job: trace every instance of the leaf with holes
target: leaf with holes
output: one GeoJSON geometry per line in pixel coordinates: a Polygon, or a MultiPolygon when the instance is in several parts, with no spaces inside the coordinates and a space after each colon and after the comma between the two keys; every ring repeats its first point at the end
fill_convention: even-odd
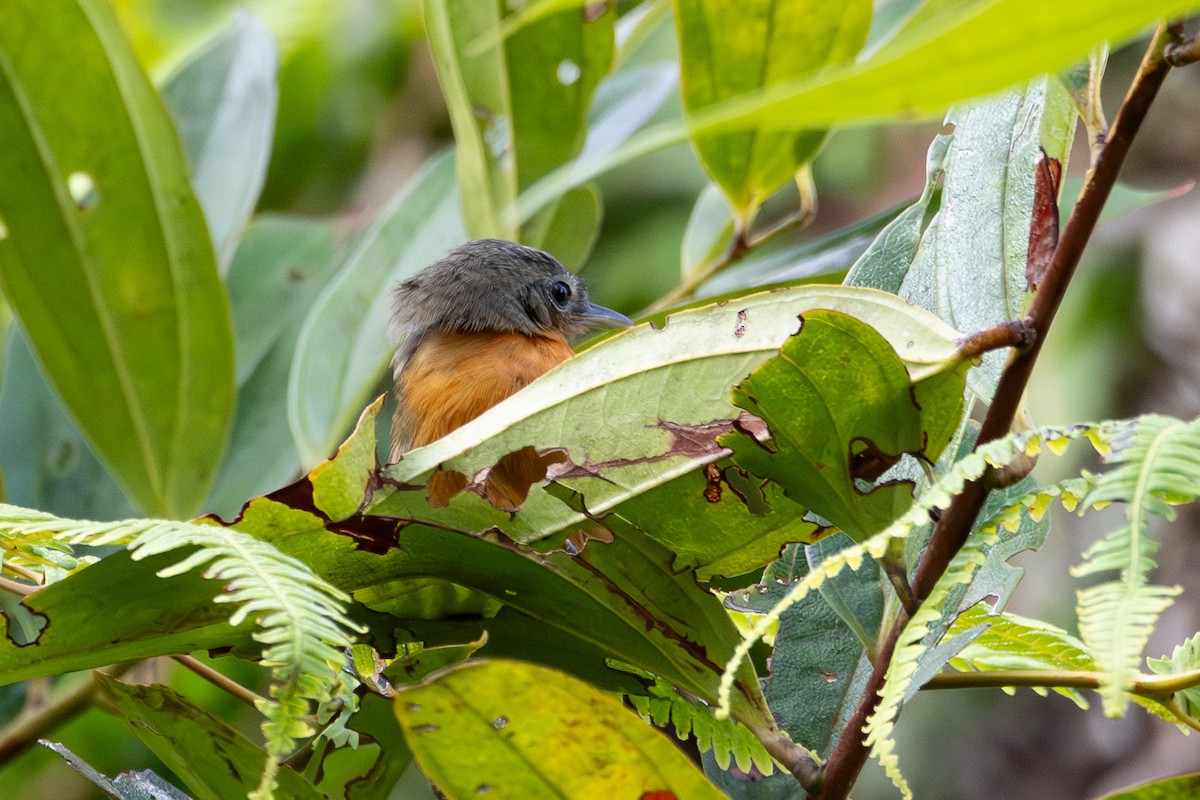
{"type": "Polygon", "coordinates": [[[0,5],[0,194],[0,288],[19,317],[52,384],[102,460],[133,499],[146,512],[183,519],[197,510],[220,462],[232,413],[234,360],[229,312],[202,212],[189,183],[185,161],[165,108],[139,67],[108,4],[99,0],[73,0],[48,6],[35,0],[15,0],[0,5]]]}
{"type": "Polygon", "coordinates": [[[424,773],[452,799],[482,796],[590,798],[609,797],[672,797],[693,800],[717,800],[723,796],[668,739],[629,713],[616,699],[566,675],[515,661],[475,662],[440,674],[420,685],[402,690],[395,699],[395,711],[406,739],[424,773]]]}

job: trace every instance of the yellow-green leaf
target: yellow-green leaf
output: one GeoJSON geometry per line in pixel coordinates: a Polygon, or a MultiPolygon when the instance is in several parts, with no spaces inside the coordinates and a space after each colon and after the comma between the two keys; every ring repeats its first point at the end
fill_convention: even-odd
{"type": "Polygon", "coordinates": [[[394,707],[406,739],[424,773],[452,800],[482,797],[511,800],[545,797],[621,800],[654,797],[694,800],[718,800],[723,796],[667,738],[638,719],[615,698],[561,673],[516,661],[478,661],[438,674],[422,684],[399,691],[394,707]]]}

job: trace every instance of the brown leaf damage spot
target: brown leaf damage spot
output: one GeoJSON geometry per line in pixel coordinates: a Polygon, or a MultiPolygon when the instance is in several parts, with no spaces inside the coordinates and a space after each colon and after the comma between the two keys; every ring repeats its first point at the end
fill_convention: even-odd
{"type": "Polygon", "coordinates": [[[706,484],[705,489],[703,494],[706,501],[710,503],[718,503],[722,500],[721,472],[716,465],[711,463],[705,466],[706,484]]]}
{"type": "Polygon", "coordinates": [[[443,508],[447,506],[452,498],[465,489],[468,483],[468,477],[460,472],[452,470],[444,470],[440,468],[429,477],[426,489],[427,501],[432,508],[443,508]]]}
{"type": "Polygon", "coordinates": [[[487,472],[483,482],[484,497],[498,510],[516,512],[525,501],[532,486],[546,479],[547,471],[553,465],[570,461],[565,450],[555,449],[540,453],[530,445],[501,457],[487,472]]]}
{"type": "Polygon", "coordinates": [[[746,331],[747,309],[743,309],[738,312],[734,332],[735,338],[739,339],[745,336],[746,331]]]}
{"type": "Polygon", "coordinates": [[[1040,283],[1057,247],[1059,232],[1059,219],[1058,196],[1061,183],[1062,166],[1059,161],[1050,157],[1043,150],[1035,166],[1035,189],[1031,217],[1026,274],[1028,288],[1033,291],[1040,283]]]}

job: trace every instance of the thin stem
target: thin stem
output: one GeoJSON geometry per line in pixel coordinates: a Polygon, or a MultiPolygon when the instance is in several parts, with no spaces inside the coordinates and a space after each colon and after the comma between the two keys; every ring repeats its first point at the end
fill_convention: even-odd
{"type": "MultiPolygon", "coordinates": [[[[1001,376],[995,396],[984,421],[978,441],[980,445],[1007,434],[1019,409],[1024,391],[1046,335],[1131,144],[1170,67],[1163,54],[1172,38],[1178,38],[1179,27],[1159,27],[1115,119],[1103,148],[1090,169],[1077,202],[1063,230],[1053,256],[1027,314],[1027,324],[1035,338],[1025,347],[1014,351],[1001,376]]],[[[883,643],[874,662],[874,670],[859,703],[830,756],[825,769],[824,780],[813,800],[841,800],[847,797],[868,755],[861,730],[878,703],[878,693],[907,617],[902,614],[883,643]]],[[[925,599],[967,538],[988,494],[986,480],[969,482],[938,521],[923,559],[913,576],[912,587],[917,600],[925,599]]]]}
{"type": "Polygon", "coordinates": [[[17,563],[7,562],[3,564],[3,569],[29,581],[35,584],[41,585],[44,579],[42,575],[35,571],[17,563]]]}
{"type": "Polygon", "coordinates": [[[993,350],[1006,348],[1027,346],[1032,343],[1034,333],[1025,320],[1011,320],[971,334],[959,341],[959,350],[965,356],[975,358],[993,350]]]}
{"type": "Polygon", "coordinates": [[[751,236],[748,231],[739,228],[726,251],[716,260],[695,270],[681,281],[677,286],[650,306],[645,313],[654,313],[671,307],[686,299],[716,275],[740,261],[755,249],[764,245],[783,234],[804,228],[815,218],[817,204],[815,191],[812,185],[810,173],[803,169],[796,175],[800,198],[797,210],[776,222],[756,236],[751,236]]]}
{"type": "MultiPolygon", "coordinates": [[[[19,715],[15,720],[0,731],[0,766],[14,759],[58,726],[90,707],[95,699],[97,684],[91,672],[73,682],[68,688],[36,711],[19,715]]],[[[130,662],[94,671],[116,678],[130,670],[138,662],[130,662]]]]}
{"type": "Polygon", "coordinates": [[[193,657],[185,654],[174,654],[171,658],[200,677],[255,709],[258,704],[267,700],[193,657]]]}
{"type": "MultiPolygon", "coordinates": [[[[942,673],[935,676],[921,688],[930,690],[976,688],[1020,687],[1029,688],[1067,688],[1091,690],[1099,690],[1103,680],[1102,673],[1087,671],[1023,670],[996,670],[981,672],[942,673]]],[[[1185,689],[1200,686],[1200,670],[1172,675],[1138,675],[1133,682],[1131,693],[1148,699],[1161,700],[1185,689]]]]}
{"type": "Polygon", "coordinates": [[[11,580],[0,576],[0,590],[5,591],[22,596],[27,596],[42,587],[11,580]]]}

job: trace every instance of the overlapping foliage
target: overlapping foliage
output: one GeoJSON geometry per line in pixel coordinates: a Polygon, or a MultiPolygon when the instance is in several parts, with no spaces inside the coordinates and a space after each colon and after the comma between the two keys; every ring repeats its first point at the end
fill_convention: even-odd
{"type": "MultiPolygon", "coordinates": [[[[18,378],[66,411],[108,472],[142,514],[199,519],[84,522],[11,506],[0,506],[1,679],[8,683],[178,652],[227,651],[269,670],[261,748],[172,690],[97,679],[108,704],[196,796],[386,797],[412,762],[449,796],[756,796],[742,776],[754,770],[794,795],[796,775],[832,751],[885,629],[900,618],[905,579],[930,530],[929,522],[966,484],[1072,439],[1089,438],[1111,468],[1060,484],[997,486],[964,548],[904,626],[866,736],[877,757],[907,795],[892,739],[898,710],[947,665],[978,672],[1043,669],[1053,689],[1055,671],[1092,672],[1108,713],[1121,714],[1130,699],[1196,725],[1195,685],[1171,699],[1143,691],[1137,665],[1157,616],[1179,590],[1150,583],[1157,548],[1148,521],[1200,496],[1199,424],[1161,417],[1022,432],[978,448],[972,411],[989,403],[1004,362],[969,335],[1019,316],[1056,234],[1058,181],[1075,129],[1074,84],[1044,73],[1195,3],[892,3],[871,18],[870,3],[771,3],[647,2],[630,11],[611,3],[424,0],[425,29],[456,137],[347,248],[326,223],[274,215],[246,222],[262,186],[272,130],[276,59],[269,35],[245,16],[198,51],[154,94],[104,0],[73,0],[46,14],[34,0],[15,0],[0,9],[0,135],[15,145],[0,155],[0,285],[15,314],[9,353],[31,347],[52,391],[30,357],[6,359],[5,390],[18,378]],[[446,438],[382,465],[377,435],[382,399],[368,405],[388,361],[386,288],[469,236],[502,235],[556,251],[571,265],[585,261],[601,227],[603,194],[587,180],[635,155],[687,136],[714,183],[697,201],[681,252],[681,291],[724,296],[665,312],[596,344],[446,438]],[[807,167],[833,124],[943,111],[957,101],[929,152],[926,189],[915,203],[821,240],[773,251],[752,224],[763,201],[798,173],[807,198],[807,167]],[[1119,502],[1126,521],[1085,554],[1076,575],[1118,574],[1078,592],[1079,640],[1037,620],[983,614],[983,597],[1006,599],[1019,575],[1005,560],[1045,538],[1047,505],[1056,498],[1081,511],[1119,502]],[[628,65],[630,43],[674,20],[678,62],[628,65]],[[707,778],[612,695],[705,752],[707,778]],[[362,775],[330,777],[324,762],[356,745],[376,748],[362,775]],[[794,285],[821,267],[845,275],[845,285],[794,285]],[[65,42],[77,48],[77,83],[61,75],[65,42]],[[772,631],[770,670],[758,640],[772,631]],[[761,70],[727,68],[753,55],[761,70]],[[683,117],[668,102],[678,80],[683,117]]],[[[1171,676],[1196,671],[1195,637],[1150,667],[1171,676]]],[[[0,399],[0,438],[30,426],[31,408],[0,399]]],[[[33,458],[10,469],[10,486],[40,481],[33,458]]]]}

